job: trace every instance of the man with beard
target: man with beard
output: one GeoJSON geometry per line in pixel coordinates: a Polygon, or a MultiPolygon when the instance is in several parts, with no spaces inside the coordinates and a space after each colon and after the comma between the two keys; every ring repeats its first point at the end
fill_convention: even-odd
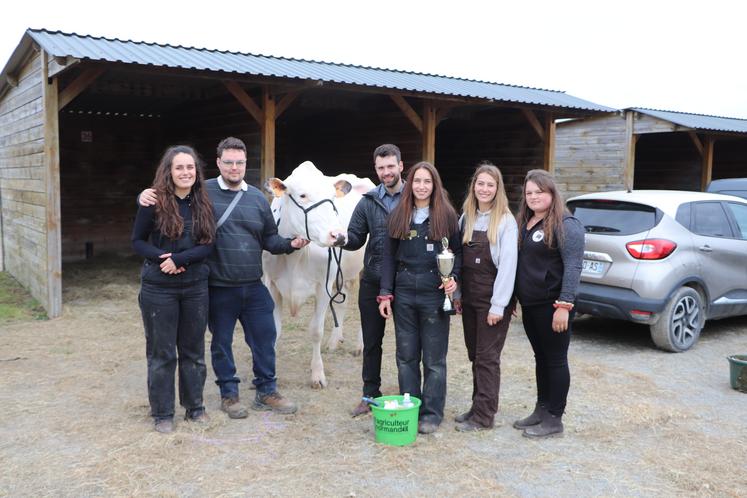
{"type": "MultiPolygon", "coordinates": [[[[387,220],[389,214],[399,202],[404,184],[402,177],[403,166],[400,149],[393,144],[383,144],[376,148],[373,154],[375,171],[380,181],[378,186],[365,194],[355,208],[348,229],[345,250],[358,250],[369,238],[364,257],[364,268],[360,282],[358,302],[361,320],[363,343],[362,373],[363,385],[363,396],[374,398],[380,396],[382,345],[385,328],[385,319],[380,315],[376,298],[379,294],[384,241],[388,237],[387,220]]],[[[369,405],[362,401],[350,412],[355,417],[369,412],[369,405]]]]}

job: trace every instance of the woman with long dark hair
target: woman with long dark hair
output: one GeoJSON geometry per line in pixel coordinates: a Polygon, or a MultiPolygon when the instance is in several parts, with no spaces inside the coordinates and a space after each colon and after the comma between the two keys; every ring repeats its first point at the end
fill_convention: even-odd
{"type": "Polygon", "coordinates": [[[179,402],[186,410],[185,419],[201,423],[207,420],[203,403],[203,390],[206,377],[206,367],[204,357],[204,337],[208,316],[208,283],[209,269],[205,260],[211,251],[215,236],[215,221],[211,203],[205,190],[202,166],[197,154],[191,147],[179,145],[166,150],[157,168],[153,184],[158,196],[158,202],[152,207],[139,207],[133,228],[132,241],[134,252],[145,258],[141,273],[141,286],[139,301],[145,330],[148,373],[148,394],[156,431],[164,433],[172,432],[174,428],[174,380],[177,363],[179,368],[179,402]]]}
{"type": "Polygon", "coordinates": [[[537,400],[534,411],[527,417],[514,423],[514,427],[524,431],[523,436],[537,438],[560,435],[563,431],[562,419],[570,384],[570,374],[567,355],[570,339],[574,304],[580,277],[583,256],[585,231],[581,223],[566,210],[552,175],[543,170],[531,170],[526,175],[518,218],[520,228],[518,266],[516,281],[516,294],[521,305],[523,325],[534,352],[537,390],[537,400]]]}
{"type": "Polygon", "coordinates": [[[463,330],[469,359],[472,365],[473,383],[472,402],[468,411],[456,417],[456,429],[461,432],[488,429],[494,427],[494,416],[497,411],[500,385],[500,357],[506,338],[515,302],[513,296],[517,259],[517,224],[510,210],[500,170],[490,162],[480,162],[472,177],[463,206],[463,213],[460,221],[463,263],[461,292],[463,330]]]}
{"type": "Polygon", "coordinates": [[[461,246],[456,213],[449,200],[438,173],[433,164],[421,162],[414,165],[409,171],[400,203],[391,213],[388,223],[389,238],[385,241],[380,292],[378,297],[380,314],[385,318],[394,315],[399,386],[401,394],[408,393],[422,399],[417,430],[425,434],[434,432],[442,422],[446,392],[446,357],[448,348],[449,314],[443,311],[445,294],[450,295],[456,290],[461,264],[461,246]],[[442,238],[448,238],[448,247],[454,254],[454,266],[451,279],[443,285],[437,267],[437,254],[442,251],[442,238]],[[421,384],[421,357],[423,367],[421,384]]]}

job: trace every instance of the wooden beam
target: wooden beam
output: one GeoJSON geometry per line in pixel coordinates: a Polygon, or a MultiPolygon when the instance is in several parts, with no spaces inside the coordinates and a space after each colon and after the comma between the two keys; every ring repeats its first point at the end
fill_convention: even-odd
{"type": "Polygon", "coordinates": [[[623,183],[626,190],[632,190],[634,186],[635,152],[636,148],[637,136],[633,136],[634,118],[634,111],[629,110],[625,112],[626,124],[624,158],[623,183]]]}
{"type": "Polygon", "coordinates": [[[437,108],[431,103],[426,101],[423,106],[422,132],[422,160],[435,164],[435,149],[436,129],[437,123],[436,116],[437,108]]]}
{"type": "Polygon", "coordinates": [[[545,141],[545,129],[536,116],[532,111],[528,109],[522,108],[521,111],[541,140],[545,141]]]}
{"type": "Polygon", "coordinates": [[[67,57],[56,57],[49,61],[48,71],[48,77],[51,78],[63,72],[64,72],[77,65],[81,62],[79,59],[69,56],[67,57]]]}
{"type": "Polygon", "coordinates": [[[264,115],[262,110],[236,81],[224,81],[224,84],[228,90],[250,114],[261,127],[265,121],[264,115]]]}
{"type": "Polygon", "coordinates": [[[711,136],[707,136],[705,144],[702,164],[701,185],[701,190],[705,191],[712,178],[712,171],[714,151],[715,143],[715,139],[711,136]]]}
{"type": "Polygon", "coordinates": [[[46,287],[46,309],[49,317],[54,318],[62,315],[61,251],[60,175],[59,144],[59,122],[58,81],[56,77],[49,81],[48,68],[49,57],[46,51],[41,51],[42,86],[44,145],[44,176],[46,203],[46,274],[47,278],[46,287]]]}
{"type": "Polygon", "coordinates": [[[14,87],[14,88],[18,86],[18,79],[16,76],[8,74],[7,76],[6,74],[6,81],[9,86],[14,87]]]}
{"type": "Polygon", "coordinates": [[[291,91],[283,96],[277,104],[275,111],[275,119],[279,118],[298,96],[301,93],[298,91],[291,91]]]}
{"type": "Polygon", "coordinates": [[[60,92],[58,100],[59,110],[61,110],[84,91],[87,88],[99,77],[105,72],[105,68],[102,66],[87,69],[83,72],[60,92]]]}
{"type": "Polygon", "coordinates": [[[268,179],[275,176],[275,133],[276,105],[274,96],[271,92],[269,86],[264,86],[262,91],[263,109],[263,115],[264,119],[261,128],[261,155],[260,178],[260,185],[264,185],[264,182],[268,179]]]}
{"type": "Polygon", "coordinates": [[[402,96],[395,94],[390,94],[389,96],[411,122],[415,127],[422,135],[423,132],[423,121],[416,111],[412,108],[402,96]]]}
{"type": "Polygon", "coordinates": [[[704,147],[701,141],[696,132],[692,131],[689,131],[688,134],[693,143],[698,151],[700,156],[704,158],[704,147]]]}
{"type": "Polygon", "coordinates": [[[543,131],[544,141],[544,162],[543,166],[545,170],[554,175],[555,157],[556,127],[555,119],[549,111],[545,116],[545,123],[543,131]]]}

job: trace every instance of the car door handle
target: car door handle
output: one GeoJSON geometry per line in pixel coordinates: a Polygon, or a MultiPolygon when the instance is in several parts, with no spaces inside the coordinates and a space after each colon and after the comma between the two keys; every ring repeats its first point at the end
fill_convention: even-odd
{"type": "Polygon", "coordinates": [[[704,245],[700,247],[699,248],[700,251],[709,253],[712,252],[712,248],[708,245],[704,245]]]}

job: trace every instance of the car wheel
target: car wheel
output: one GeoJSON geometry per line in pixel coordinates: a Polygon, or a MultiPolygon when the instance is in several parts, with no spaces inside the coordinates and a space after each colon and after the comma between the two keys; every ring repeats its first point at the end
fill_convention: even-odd
{"type": "Polygon", "coordinates": [[[682,352],[691,348],[697,341],[705,321],[705,309],[702,296],[695,289],[688,287],[682,287],[674,295],[661,313],[657,321],[650,326],[651,336],[656,346],[664,350],[674,352],[682,352]]]}

